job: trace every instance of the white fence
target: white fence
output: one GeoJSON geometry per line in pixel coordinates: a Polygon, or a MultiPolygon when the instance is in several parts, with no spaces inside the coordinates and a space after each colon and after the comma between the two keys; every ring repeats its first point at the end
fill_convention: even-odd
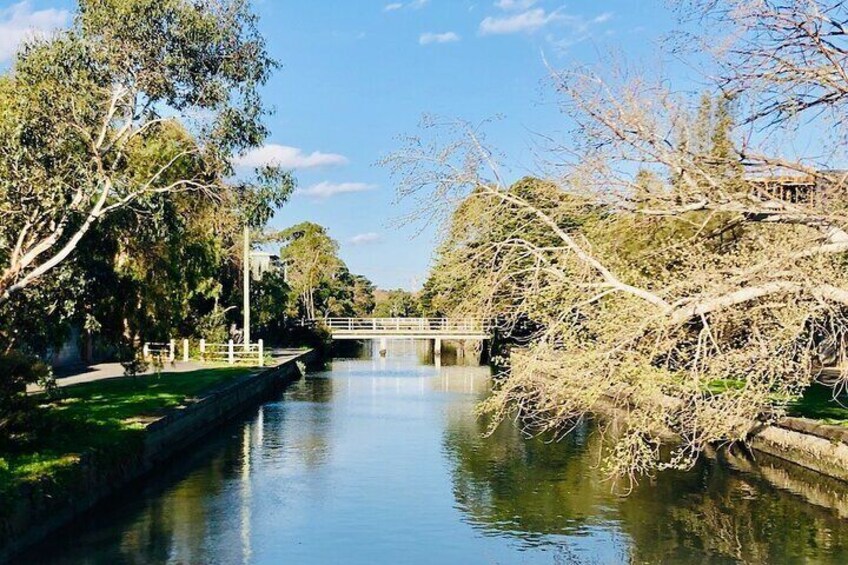
{"type": "Polygon", "coordinates": [[[155,359],[172,362],[175,360],[175,340],[171,340],[167,343],[161,343],[151,342],[143,344],[143,356],[145,360],[155,359]]]}
{"type": "MultiPolygon", "coordinates": [[[[207,343],[205,339],[201,339],[199,343],[199,352],[195,359],[202,362],[255,365],[261,367],[265,365],[265,352],[263,339],[251,344],[236,343],[232,340],[226,343],[207,343]]],[[[152,342],[144,344],[142,353],[145,360],[158,359],[162,361],[175,362],[177,357],[176,340],[171,339],[168,343],[158,343],[152,342]]],[[[181,358],[183,362],[189,362],[192,358],[189,339],[183,339],[181,350],[181,358]]]]}

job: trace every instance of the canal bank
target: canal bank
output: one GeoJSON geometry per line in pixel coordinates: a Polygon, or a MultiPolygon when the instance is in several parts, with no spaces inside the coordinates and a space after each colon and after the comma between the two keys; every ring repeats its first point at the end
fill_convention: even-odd
{"type": "Polygon", "coordinates": [[[132,483],[148,475],[152,475],[171,458],[224,423],[253,408],[303,375],[306,366],[318,361],[318,354],[312,350],[306,350],[275,366],[245,375],[205,391],[191,402],[146,421],[139,441],[130,446],[115,446],[120,456],[111,457],[107,454],[82,453],[78,462],[58,483],[24,485],[12,496],[3,501],[0,511],[0,561],[48,537],[51,533],[68,524],[103,500],[125,489],[132,483]]]}
{"type": "Polygon", "coordinates": [[[25,556],[31,562],[172,563],[399,563],[719,563],[848,562],[848,521],[844,520],[848,487],[810,474],[809,478],[761,455],[756,458],[705,457],[689,471],[668,471],[640,483],[627,498],[614,493],[598,462],[608,445],[589,421],[558,442],[551,435],[528,439],[513,425],[505,425],[486,437],[489,421],[478,417],[474,407],[491,393],[491,375],[487,367],[434,365],[423,346],[413,350],[392,342],[386,358],[368,350],[360,357],[334,360],[214,434],[162,472],[60,533],[25,556]]]}
{"type": "MultiPolygon", "coordinates": [[[[825,424],[807,418],[785,417],[774,423],[761,426],[751,431],[748,437],[748,446],[755,451],[781,459],[793,465],[848,483],[848,428],[825,424]]],[[[607,394],[598,400],[592,408],[592,412],[602,417],[623,417],[627,415],[616,405],[616,399],[627,398],[628,392],[620,389],[617,395],[607,394]]],[[[682,400],[665,395],[658,395],[653,401],[666,407],[682,406],[682,400]]],[[[671,440],[677,439],[669,430],[657,430],[657,432],[671,440]]]]}
{"type": "Polygon", "coordinates": [[[838,426],[828,425],[804,418],[787,417],[774,424],[755,431],[750,438],[751,447],[756,450],[785,460],[789,462],[839,480],[848,482],[848,429],[838,426]]]}

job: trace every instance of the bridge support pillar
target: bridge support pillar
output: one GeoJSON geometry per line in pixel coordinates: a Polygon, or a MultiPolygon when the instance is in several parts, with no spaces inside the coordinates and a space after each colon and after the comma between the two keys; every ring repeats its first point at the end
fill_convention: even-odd
{"type": "Polygon", "coordinates": [[[442,338],[435,338],[433,342],[433,350],[435,358],[440,359],[442,352],[442,338]]]}
{"type": "Polygon", "coordinates": [[[387,337],[386,339],[385,337],[380,339],[379,344],[379,354],[382,358],[387,356],[387,351],[388,347],[387,344],[387,337]]]}

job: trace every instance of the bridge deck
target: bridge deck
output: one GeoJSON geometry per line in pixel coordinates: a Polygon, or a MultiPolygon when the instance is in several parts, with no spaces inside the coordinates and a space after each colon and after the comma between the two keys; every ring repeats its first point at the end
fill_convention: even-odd
{"type": "Polygon", "coordinates": [[[417,318],[330,318],[324,321],[334,339],[371,339],[386,338],[431,339],[435,338],[450,339],[486,339],[490,338],[490,332],[484,320],[474,319],[417,318]]]}

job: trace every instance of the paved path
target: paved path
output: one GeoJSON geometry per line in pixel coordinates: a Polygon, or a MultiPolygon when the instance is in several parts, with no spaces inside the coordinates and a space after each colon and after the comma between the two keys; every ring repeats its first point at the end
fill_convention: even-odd
{"type": "MultiPolygon", "coordinates": [[[[103,380],[126,378],[123,366],[119,363],[104,363],[81,368],[69,374],[59,374],[56,379],[57,386],[64,387],[103,380]]],[[[173,363],[166,363],[162,369],[162,373],[181,373],[216,367],[226,367],[226,365],[203,363],[192,361],[187,362],[177,361],[173,363]]],[[[300,349],[273,349],[271,353],[275,365],[282,363],[304,351],[300,349]]],[[[27,389],[28,393],[40,392],[42,388],[36,385],[29,385],[27,389]]],[[[140,376],[155,374],[152,368],[140,374],[140,376]]]]}

